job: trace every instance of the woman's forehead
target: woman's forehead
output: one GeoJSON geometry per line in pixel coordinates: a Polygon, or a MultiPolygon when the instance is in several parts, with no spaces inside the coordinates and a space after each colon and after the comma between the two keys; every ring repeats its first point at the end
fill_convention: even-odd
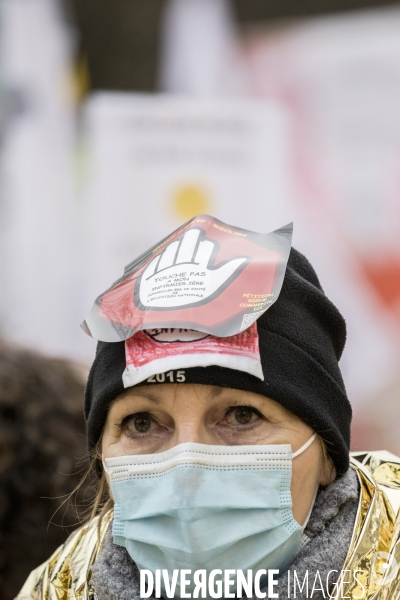
{"type": "Polygon", "coordinates": [[[186,383],[177,384],[171,383],[156,385],[146,385],[136,386],[128,389],[116,399],[116,401],[128,398],[145,398],[157,403],[164,399],[184,397],[188,396],[200,399],[207,399],[211,400],[219,398],[227,398],[259,397],[262,400],[265,397],[253,393],[232,388],[202,384],[186,383]]]}
{"type": "Polygon", "coordinates": [[[141,400],[148,401],[156,407],[179,404],[184,401],[187,406],[189,399],[193,406],[199,403],[204,404],[205,402],[210,405],[214,401],[232,404],[251,404],[267,408],[271,411],[292,415],[294,419],[298,418],[277,402],[265,396],[251,392],[227,387],[209,385],[184,383],[180,384],[176,384],[164,383],[166,384],[137,386],[128,389],[122,394],[115,399],[112,406],[120,406],[128,404],[132,405],[141,400]]]}

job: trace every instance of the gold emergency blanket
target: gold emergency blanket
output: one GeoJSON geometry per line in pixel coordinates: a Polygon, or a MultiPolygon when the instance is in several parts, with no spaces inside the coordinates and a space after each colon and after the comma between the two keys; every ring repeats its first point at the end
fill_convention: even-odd
{"type": "Polygon", "coordinates": [[[100,528],[97,517],[89,523],[80,528],[71,535],[63,546],[57,549],[51,558],[31,573],[17,598],[19,599],[52,600],[94,600],[94,592],[90,585],[91,567],[99,555],[104,537],[112,518],[112,512],[103,518],[100,528]]]}
{"type": "MultiPolygon", "coordinates": [[[[351,460],[352,467],[356,470],[360,483],[361,490],[359,504],[350,546],[334,598],[349,598],[353,600],[400,600],[400,568],[385,579],[385,571],[392,562],[391,556],[400,564],[400,459],[388,453],[371,453],[353,453],[351,460]],[[350,576],[358,569],[357,578],[350,576]]],[[[49,560],[31,573],[16,600],[94,600],[94,590],[90,587],[91,568],[100,553],[104,537],[112,518],[112,512],[105,516],[100,527],[97,519],[79,529],[70,536],[66,543],[57,550],[49,560]]]]}

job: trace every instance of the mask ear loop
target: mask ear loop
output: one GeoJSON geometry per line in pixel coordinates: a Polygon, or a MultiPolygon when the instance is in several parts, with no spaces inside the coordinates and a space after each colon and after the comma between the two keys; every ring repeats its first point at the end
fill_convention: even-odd
{"type": "Polygon", "coordinates": [[[307,442],[301,446],[301,448],[296,451],[297,452],[292,453],[292,458],[294,458],[298,456],[304,452],[312,443],[316,437],[318,435],[314,432],[313,434],[307,442]]]}
{"type": "Polygon", "coordinates": [[[110,477],[110,472],[107,466],[104,458],[102,458],[102,462],[103,468],[106,474],[110,477]]]}
{"type": "MultiPolygon", "coordinates": [[[[294,458],[298,456],[304,452],[313,442],[317,435],[315,432],[313,434],[305,444],[299,449],[294,453],[292,454],[292,458],[294,458]]],[[[302,526],[303,532],[308,522],[312,512],[315,502],[317,494],[319,487],[318,483],[317,485],[314,492],[313,497],[308,514],[307,515],[304,523],[302,526]]]]}

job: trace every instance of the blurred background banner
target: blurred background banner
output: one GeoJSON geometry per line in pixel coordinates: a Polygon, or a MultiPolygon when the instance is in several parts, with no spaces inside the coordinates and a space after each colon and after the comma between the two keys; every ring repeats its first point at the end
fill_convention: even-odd
{"type": "Polygon", "coordinates": [[[327,0],[323,3],[267,2],[256,0],[114,0],[3,0],[0,6],[0,152],[0,329],[6,341],[89,364],[96,344],[78,329],[96,297],[121,274],[127,263],[195,214],[207,212],[224,221],[265,233],[294,220],[294,243],[314,264],[325,290],[344,314],[348,322],[349,340],[341,365],[356,414],[353,439],[355,446],[382,447],[399,452],[400,343],[400,122],[397,109],[400,104],[400,5],[394,2],[327,0]]]}
{"type": "MultiPolygon", "coordinates": [[[[223,221],[264,233],[294,221],[294,244],[314,265],[325,291],[346,317],[349,339],[340,365],[354,410],[352,449],[400,451],[400,1],[388,0],[111,0],[0,0],[0,599],[12,600],[28,574],[67,536],[65,531],[47,523],[81,475],[73,467],[85,452],[82,400],[84,381],[97,344],[79,328],[97,296],[122,275],[125,265],[196,214],[208,213],[223,221]]],[[[71,506],[61,511],[65,524],[73,527],[75,516],[71,506]]]]}
{"type": "Polygon", "coordinates": [[[72,83],[73,58],[71,33],[63,20],[60,6],[53,0],[4,0],[0,5],[0,55],[2,94],[3,127],[1,132],[0,231],[1,256],[0,267],[0,329],[5,338],[49,353],[73,356],[79,340],[72,322],[79,318],[75,308],[78,258],[76,242],[76,206],[73,161],[76,135],[72,83]]]}
{"type": "Polygon", "coordinates": [[[240,64],[240,47],[237,28],[230,0],[171,0],[165,5],[160,26],[160,55],[157,81],[161,90],[172,93],[196,94],[202,96],[219,93],[236,94],[244,91],[246,73],[240,64]]]}

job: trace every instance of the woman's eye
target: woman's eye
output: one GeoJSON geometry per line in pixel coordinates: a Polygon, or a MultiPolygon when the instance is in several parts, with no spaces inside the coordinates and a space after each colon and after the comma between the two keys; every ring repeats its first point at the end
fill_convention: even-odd
{"type": "Polygon", "coordinates": [[[234,425],[247,425],[254,422],[261,416],[257,410],[251,407],[245,406],[240,406],[238,407],[232,407],[228,412],[226,416],[228,421],[229,422],[234,425]]]}
{"type": "Polygon", "coordinates": [[[138,413],[131,417],[127,423],[127,428],[131,431],[137,433],[144,433],[148,432],[151,428],[153,423],[152,419],[148,413],[138,413]]]}
{"type": "Polygon", "coordinates": [[[244,425],[250,423],[254,415],[254,412],[248,407],[240,407],[236,409],[235,408],[234,415],[235,419],[239,424],[244,425]]]}

